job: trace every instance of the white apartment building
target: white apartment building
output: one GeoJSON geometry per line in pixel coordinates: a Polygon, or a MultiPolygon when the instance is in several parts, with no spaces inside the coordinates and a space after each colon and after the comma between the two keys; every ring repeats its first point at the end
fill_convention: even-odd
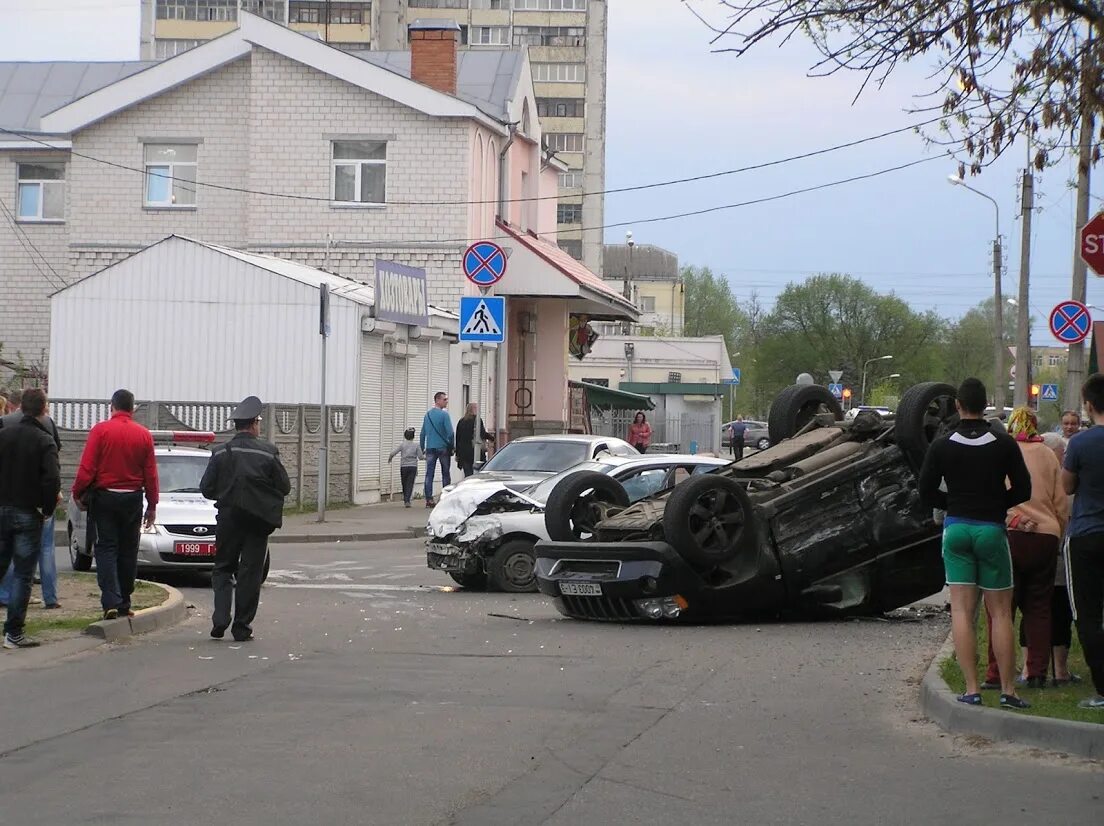
{"type": "Polygon", "coordinates": [[[407,26],[421,18],[446,19],[459,24],[461,48],[472,50],[529,49],[537,108],[547,145],[567,167],[559,176],[557,219],[559,245],[595,273],[603,272],[603,242],[605,167],[607,0],[328,0],[142,0],[141,59],[150,60],[168,58],[234,29],[241,11],[250,12],[324,40],[343,50],[405,50],[407,26]]]}

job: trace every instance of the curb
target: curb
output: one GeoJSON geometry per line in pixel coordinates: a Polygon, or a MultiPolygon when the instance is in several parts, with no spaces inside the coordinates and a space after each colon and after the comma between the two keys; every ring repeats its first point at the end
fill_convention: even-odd
{"type": "Polygon", "coordinates": [[[425,537],[426,533],[425,527],[411,527],[400,531],[360,532],[336,533],[320,530],[316,532],[288,534],[273,533],[269,539],[270,544],[292,544],[350,542],[372,542],[401,540],[425,537]]]}
{"type": "Polygon", "coordinates": [[[166,591],[169,595],[168,599],[160,605],[135,612],[135,616],[94,622],[85,629],[84,634],[102,639],[106,642],[115,642],[132,636],[170,627],[187,618],[187,607],[183,595],[175,588],[160,583],[146,582],[166,591]]]}
{"type": "Polygon", "coordinates": [[[998,741],[1008,741],[1092,759],[1104,759],[1104,725],[1032,716],[995,708],[971,707],[958,702],[954,693],[940,675],[940,663],[954,652],[952,640],[949,636],[929,667],[921,683],[920,694],[921,709],[928,718],[947,731],[958,734],[974,734],[998,741]]]}

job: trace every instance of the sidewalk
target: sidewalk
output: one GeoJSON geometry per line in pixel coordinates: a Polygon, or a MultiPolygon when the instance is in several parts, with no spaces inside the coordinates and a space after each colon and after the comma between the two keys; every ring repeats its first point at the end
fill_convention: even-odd
{"type": "Polygon", "coordinates": [[[320,543],[346,541],[366,542],[416,538],[425,535],[425,527],[429,512],[419,499],[411,509],[404,508],[401,502],[341,508],[327,511],[325,522],[319,523],[317,513],[296,514],[285,516],[283,527],[271,536],[270,543],[320,543]]]}

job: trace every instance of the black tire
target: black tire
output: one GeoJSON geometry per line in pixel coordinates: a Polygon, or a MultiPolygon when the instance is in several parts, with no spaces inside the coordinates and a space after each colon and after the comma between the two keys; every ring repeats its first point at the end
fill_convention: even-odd
{"type": "Polygon", "coordinates": [[[764,437],[759,439],[756,445],[758,450],[766,450],[771,446],[771,442],[769,438],[764,437]]]}
{"type": "Polygon", "coordinates": [[[534,542],[523,539],[515,539],[502,544],[487,562],[488,574],[491,583],[495,589],[509,593],[518,593],[535,592],[537,588],[535,570],[534,542]]]}
{"type": "Polygon", "coordinates": [[[831,412],[836,421],[842,420],[844,414],[839,402],[826,387],[818,385],[794,385],[782,390],[772,403],[768,416],[768,436],[771,444],[777,444],[785,439],[791,438],[810,422],[820,412],[831,412]]]}
{"type": "Polygon", "coordinates": [[[449,572],[449,576],[459,585],[466,589],[475,590],[485,590],[487,586],[487,575],[481,572],[477,573],[465,573],[449,572]]]}
{"type": "Polygon", "coordinates": [[[80,572],[86,572],[91,570],[93,560],[91,556],[80,553],[75,546],[75,538],[72,524],[68,523],[67,528],[68,548],[72,570],[80,572]]]}
{"type": "Polygon", "coordinates": [[[896,411],[894,431],[897,444],[918,467],[922,463],[928,449],[934,440],[956,427],[959,419],[955,406],[956,389],[947,383],[927,382],[912,386],[903,393],[896,411]]]}
{"type": "Polygon", "coordinates": [[[674,487],[662,515],[665,539],[686,561],[698,567],[707,569],[729,562],[738,556],[744,548],[756,548],[757,526],[752,504],[743,486],[731,478],[713,475],[696,476],[674,487]]]}
{"type": "Polygon", "coordinates": [[[628,496],[623,486],[607,474],[595,471],[582,471],[569,475],[557,484],[550,494],[545,507],[545,526],[551,540],[566,542],[582,541],[590,538],[596,525],[603,517],[603,504],[625,507],[629,504],[628,496]]]}
{"type": "Polygon", "coordinates": [[[262,584],[266,581],[269,575],[271,559],[269,550],[266,546],[266,553],[262,573],[262,584]]]}

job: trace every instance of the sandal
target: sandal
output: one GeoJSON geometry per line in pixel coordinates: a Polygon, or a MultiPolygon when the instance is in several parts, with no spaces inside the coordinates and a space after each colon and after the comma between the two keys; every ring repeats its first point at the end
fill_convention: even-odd
{"type": "Polygon", "coordinates": [[[980,693],[973,693],[971,694],[963,694],[956,697],[957,701],[964,704],[978,706],[983,705],[982,697],[980,693]]]}

